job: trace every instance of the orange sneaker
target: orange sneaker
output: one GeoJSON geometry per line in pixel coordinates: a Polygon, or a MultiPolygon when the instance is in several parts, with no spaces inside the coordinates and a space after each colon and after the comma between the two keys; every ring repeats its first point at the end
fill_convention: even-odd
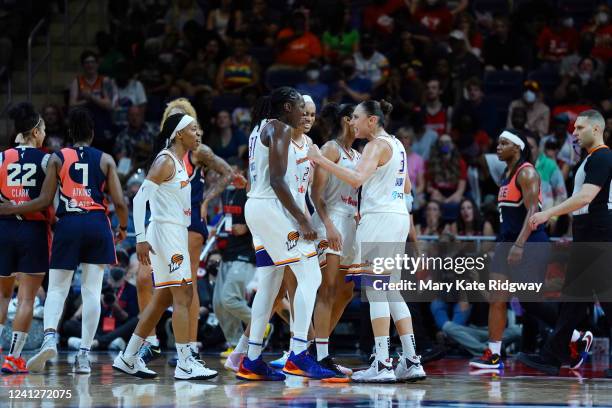
{"type": "Polygon", "coordinates": [[[26,361],[22,357],[16,358],[12,356],[7,356],[1,369],[2,373],[13,374],[24,374],[28,373],[26,366],[26,361]]]}

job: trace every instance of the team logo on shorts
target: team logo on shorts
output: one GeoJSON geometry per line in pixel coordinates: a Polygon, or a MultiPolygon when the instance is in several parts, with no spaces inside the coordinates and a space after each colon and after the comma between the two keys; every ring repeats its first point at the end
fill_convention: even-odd
{"type": "Polygon", "coordinates": [[[297,243],[300,236],[299,232],[295,231],[293,231],[288,234],[286,243],[287,249],[288,250],[290,250],[297,246],[297,243]]]}
{"type": "Polygon", "coordinates": [[[321,241],[320,241],[317,247],[317,251],[318,255],[322,255],[323,254],[325,250],[329,248],[329,244],[327,240],[323,240],[321,241]]]}
{"type": "Polygon", "coordinates": [[[184,258],[182,254],[173,254],[171,258],[169,266],[169,272],[171,273],[179,269],[182,264],[184,260],[184,258]]]}
{"type": "Polygon", "coordinates": [[[190,181],[186,180],[188,181],[180,181],[180,188],[183,188],[190,184],[190,181]]]}

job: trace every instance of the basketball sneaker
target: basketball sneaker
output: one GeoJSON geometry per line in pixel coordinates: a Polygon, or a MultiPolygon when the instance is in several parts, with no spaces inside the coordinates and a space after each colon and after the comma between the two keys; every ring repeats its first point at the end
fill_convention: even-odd
{"type": "Polygon", "coordinates": [[[28,370],[32,372],[42,372],[44,368],[47,361],[56,357],[57,355],[57,346],[55,336],[50,335],[46,335],[43,342],[41,348],[38,353],[28,360],[26,365],[28,370]]]}
{"type": "Polygon", "coordinates": [[[268,366],[263,360],[261,354],[256,360],[250,360],[246,355],[241,362],[236,377],[238,379],[250,381],[284,381],[287,377],[283,374],[277,372],[268,366]]]}
{"type": "Polygon", "coordinates": [[[593,335],[591,331],[587,331],[585,332],[580,332],[580,336],[578,340],[570,343],[570,369],[575,370],[579,368],[588,358],[590,348],[593,342],[593,335]]]}
{"type": "Polygon", "coordinates": [[[495,354],[494,355],[488,347],[484,352],[482,356],[474,358],[469,362],[469,366],[473,368],[488,369],[494,368],[499,369],[503,368],[504,366],[500,356],[501,355],[495,354]]]}
{"type": "Polygon", "coordinates": [[[306,350],[296,355],[293,351],[289,354],[286,364],[283,369],[283,373],[311,378],[312,379],[319,379],[336,377],[336,373],[328,369],[322,367],[312,356],[307,350],[306,350]]]}
{"type": "Polygon", "coordinates": [[[74,372],[77,374],[89,374],[91,373],[91,369],[90,362],[88,358],[88,354],[79,352],[76,356],[75,358],[74,367],[74,372]]]}
{"type": "Polygon", "coordinates": [[[217,376],[218,372],[214,370],[207,368],[201,360],[196,360],[192,355],[184,362],[187,364],[182,364],[181,361],[178,361],[175,370],[174,378],[180,380],[206,380],[211,379],[217,376]]]}
{"type": "Polygon", "coordinates": [[[129,375],[141,378],[153,378],[157,376],[157,373],[147,368],[145,362],[138,356],[131,362],[124,357],[123,351],[121,351],[114,360],[112,367],[117,370],[129,375]]]}
{"type": "Polygon", "coordinates": [[[336,374],[334,377],[328,378],[321,380],[324,382],[329,382],[333,383],[336,382],[340,383],[345,382],[350,382],[349,375],[342,371],[339,364],[336,363],[332,357],[328,355],[323,359],[318,361],[318,364],[323,368],[333,372],[336,374]]]}
{"type": "Polygon", "coordinates": [[[424,370],[420,360],[420,356],[416,356],[415,358],[400,356],[397,366],[395,369],[395,375],[398,382],[411,382],[425,380],[426,378],[426,374],[424,370]]]}
{"type": "Polygon", "coordinates": [[[353,382],[364,383],[396,383],[396,378],[391,359],[387,359],[384,363],[375,359],[372,363],[369,368],[354,373],[351,378],[353,382]]]}
{"type": "Polygon", "coordinates": [[[152,346],[149,342],[145,342],[139,351],[139,356],[144,360],[145,364],[162,356],[161,346],[152,346]]]}
{"type": "Polygon", "coordinates": [[[279,358],[270,362],[270,366],[274,368],[281,369],[284,367],[290,354],[289,351],[283,351],[283,355],[279,358]]]}
{"type": "Polygon", "coordinates": [[[220,353],[220,357],[223,358],[227,358],[233,353],[234,349],[235,348],[230,346],[224,351],[220,353]]]}
{"type": "Polygon", "coordinates": [[[12,356],[6,356],[3,364],[1,370],[3,373],[10,374],[27,374],[28,372],[25,361],[22,357],[16,358],[12,356]]]}
{"type": "Polygon", "coordinates": [[[241,353],[234,351],[227,358],[227,359],[224,364],[224,367],[229,370],[236,372],[238,372],[240,367],[241,360],[245,357],[245,353],[241,353]]]}

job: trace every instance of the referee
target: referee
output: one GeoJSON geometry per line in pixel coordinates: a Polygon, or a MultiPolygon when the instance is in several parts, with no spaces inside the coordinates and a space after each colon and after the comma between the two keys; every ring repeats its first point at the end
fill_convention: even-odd
{"type": "MultiPolygon", "coordinates": [[[[583,303],[566,301],[561,305],[554,333],[537,355],[518,354],[518,360],[530,367],[551,375],[558,375],[561,364],[569,360],[568,345],[575,327],[579,325],[586,316],[588,307],[592,305],[593,294],[602,295],[605,290],[610,288],[609,253],[608,244],[600,244],[612,242],[612,198],[610,194],[610,186],[612,179],[612,152],[604,143],[603,136],[605,125],[604,117],[594,109],[580,112],[576,120],[573,134],[580,146],[588,153],[575,172],[573,195],[560,204],[545,211],[537,213],[530,218],[530,225],[533,230],[539,225],[545,223],[552,217],[572,213],[573,217],[573,248],[568,266],[563,292],[567,296],[575,296],[578,291],[583,303]]],[[[612,303],[600,302],[608,319],[612,316],[612,303]]],[[[612,378],[612,370],[607,369],[605,375],[612,378]]],[[[586,347],[587,352],[590,342],[586,347]]]]}

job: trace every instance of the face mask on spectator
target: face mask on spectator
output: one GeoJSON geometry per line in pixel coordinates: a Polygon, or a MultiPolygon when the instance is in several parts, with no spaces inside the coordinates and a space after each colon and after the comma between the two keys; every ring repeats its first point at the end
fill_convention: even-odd
{"type": "Polygon", "coordinates": [[[574,23],[574,22],[572,17],[568,17],[563,20],[563,26],[569,28],[573,27],[574,23]]]}
{"type": "Polygon", "coordinates": [[[591,74],[587,72],[581,72],[580,71],[579,76],[583,84],[585,84],[589,82],[591,77],[591,74]]]}
{"type": "Polygon", "coordinates": [[[601,24],[606,24],[608,21],[608,15],[606,12],[602,11],[597,14],[597,21],[601,24]]]}
{"type": "Polygon", "coordinates": [[[534,103],[536,99],[536,95],[533,91],[529,90],[528,90],[524,92],[523,97],[524,101],[529,104],[530,104],[534,103]]]}
{"type": "Polygon", "coordinates": [[[450,144],[448,144],[444,143],[446,144],[441,144],[439,148],[440,153],[445,154],[449,154],[452,150],[452,145],[450,144]]]}
{"type": "Polygon", "coordinates": [[[308,70],[307,72],[306,70],[306,75],[309,80],[314,81],[318,80],[320,74],[318,70],[308,70]]]}

